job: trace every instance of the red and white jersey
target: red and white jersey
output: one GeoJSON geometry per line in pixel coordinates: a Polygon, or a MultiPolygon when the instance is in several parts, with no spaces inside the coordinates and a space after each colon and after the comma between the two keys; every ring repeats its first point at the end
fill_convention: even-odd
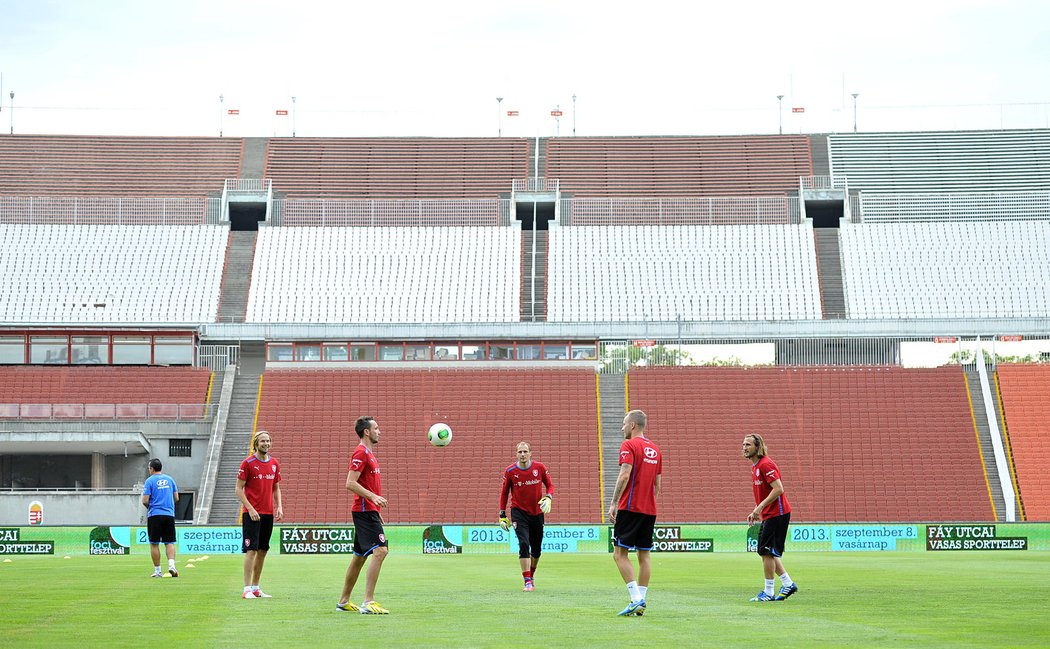
{"type": "Polygon", "coordinates": [[[662,475],[662,454],[659,448],[645,437],[634,437],[623,442],[620,450],[619,465],[630,464],[632,469],[628,485],[620,497],[618,509],[656,516],[655,485],[657,476],[662,475]]]}
{"type": "MultiPolygon", "coordinates": [[[[377,495],[382,495],[381,487],[380,470],[374,454],[363,444],[359,444],[355,449],[350,462],[349,471],[360,472],[358,483],[366,489],[377,495]]],[[[363,512],[368,511],[380,511],[379,507],[372,502],[355,494],[353,506],[353,511],[363,512]]]]}
{"type": "Polygon", "coordinates": [[[507,509],[508,493],[510,496],[510,508],[518,508],[533,516],[541,514],[538,504],[539,500],[546,494],[554,494],[554,487],[548,469],[541,462],[533,461],[526,467],[522,469],[516,462],[504,470],[500,494],[500,503],[499,507],[501,511],[507,509]]]}
{"type": "MultiPolygon", "coordinates": [[[[244,489],[245,497],[258,514],[274,514],[274,504],[273,493],[274,487],[281,479],[279,462],[275,457],[269,456],[267,460],[263,462],[254,454],[241,462],[237,479],[245,481],[244,489]]],[[[243,512],[248,511],[242,507],[243,512]]]]}
{"type": "MultiPolygon", "coordinates": [[[[772,491],[771,483],[781,478],[777,465],[768,457],[764,457],[752,466],[752,479],[754,496],[756,505],[762,502],[772,491]]],[[[761,516],[763,520],[784,514],[789,513],[791,509],[784,494],[782,494],[763,509],[761,516]]]]}

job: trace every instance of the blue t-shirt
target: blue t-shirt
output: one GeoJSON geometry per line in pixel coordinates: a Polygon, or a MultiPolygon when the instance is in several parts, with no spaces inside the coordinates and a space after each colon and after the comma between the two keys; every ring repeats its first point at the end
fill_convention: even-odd
{"type": "Polygon", "coordinates": [[[158,515],[175,516],[174,495],[178,491],[175,481],[168,475],[162,473],[152,475],[144,482],[143,496],[149,496],[148,507],[148,516],[154,516],[158,515]]]}

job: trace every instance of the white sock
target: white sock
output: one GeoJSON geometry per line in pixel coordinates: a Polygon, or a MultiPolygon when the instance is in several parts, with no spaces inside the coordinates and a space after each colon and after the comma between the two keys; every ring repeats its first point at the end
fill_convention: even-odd
{"type": "Polygon", "coordinates": [[[175,567],[175,562],[172,558],[172,560],[169,560],[168,563],[169,569],[174,569],[175,567]]]}
{"type": "Polygon", "coordinates": [[[775,579],[765,579],[765,586],[764,590],[767,595],[772,596],[774,595],[774,589],[775,579]]]}
{"type": "Polygon", "coordinates": [[[638,586],[639,595],[641,600],[645,600],[648,588],[647,586],[638,586]]]}
{"type": "Polygon", "coordinates": [[[780,575],[780,580],[783,587],[791,587],[794,583],[786,571],[780,575]]]}
{"type": "Polygon", "coordinates": [[[627,587],[632,602],[639,602],[642,598],[640,595],[638,586],[636,581],[632,581],[627,583],[627,587]]]}
{"type": "Polygon", "coordinates": [[[252,587],[250,586],[245,586],[244,588],[244,592],[250,592],[252,589],[252,587]]]}
{"type": "Polygon", "coordinates": [[[260,589],[259,585],[251,585],[250,587],[252,591],[259,591],[260,589]]]}
{"type": "Polygon", "coordinates": [[[160,566],[155,566],[154,573],[155,574],[161,574],[161,570],[160,566]]]}

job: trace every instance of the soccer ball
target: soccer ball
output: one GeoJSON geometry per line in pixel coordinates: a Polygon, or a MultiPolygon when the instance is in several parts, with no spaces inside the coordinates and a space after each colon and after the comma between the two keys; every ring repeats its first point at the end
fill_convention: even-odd
{"type": "Polygon", "coordinates": [[[427,439],[433,446],[440,447],[446,446],[452,441],[452,430],[446,423],[437,423],[431,426],[427,434],[427,439]]]}

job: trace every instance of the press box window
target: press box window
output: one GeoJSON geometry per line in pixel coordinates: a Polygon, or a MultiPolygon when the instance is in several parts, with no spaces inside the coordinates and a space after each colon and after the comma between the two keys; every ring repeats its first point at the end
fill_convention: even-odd
{"type": "Polygon", "coordinates": [[[30,343],[31,362],[34,364],[68,364],[68,338],[64,336],[60,337],[46,336],[31,336],[30,343]]]}
{"type": "Polygon", "coordinates": [[[151,340],[149,336],[113,336],[113,365],[149,365],[151,354],[151,340]]]}
{"type": "Polygon", "coordinates": [[[74,336],[72,339],[72,364],[108,364],[108,347],[109,339],[105,336],[74,336]]]}
{"type": "Polygon", "coordinates": [[[192,439],[169,439],[169,457],[192,457],[192,439]]]}
{"type": "Polygon", "coordinates": [[[193,339],[189,337],[180,337],[156,336],[154,342],[154,363],[158,365],[192,365],[194,352],[193,339]]]}
{"type": "Polygon", "coordinates": [[[25,364],[25,338],[22,336],[0,336],[0,364],[25,364]]]}

